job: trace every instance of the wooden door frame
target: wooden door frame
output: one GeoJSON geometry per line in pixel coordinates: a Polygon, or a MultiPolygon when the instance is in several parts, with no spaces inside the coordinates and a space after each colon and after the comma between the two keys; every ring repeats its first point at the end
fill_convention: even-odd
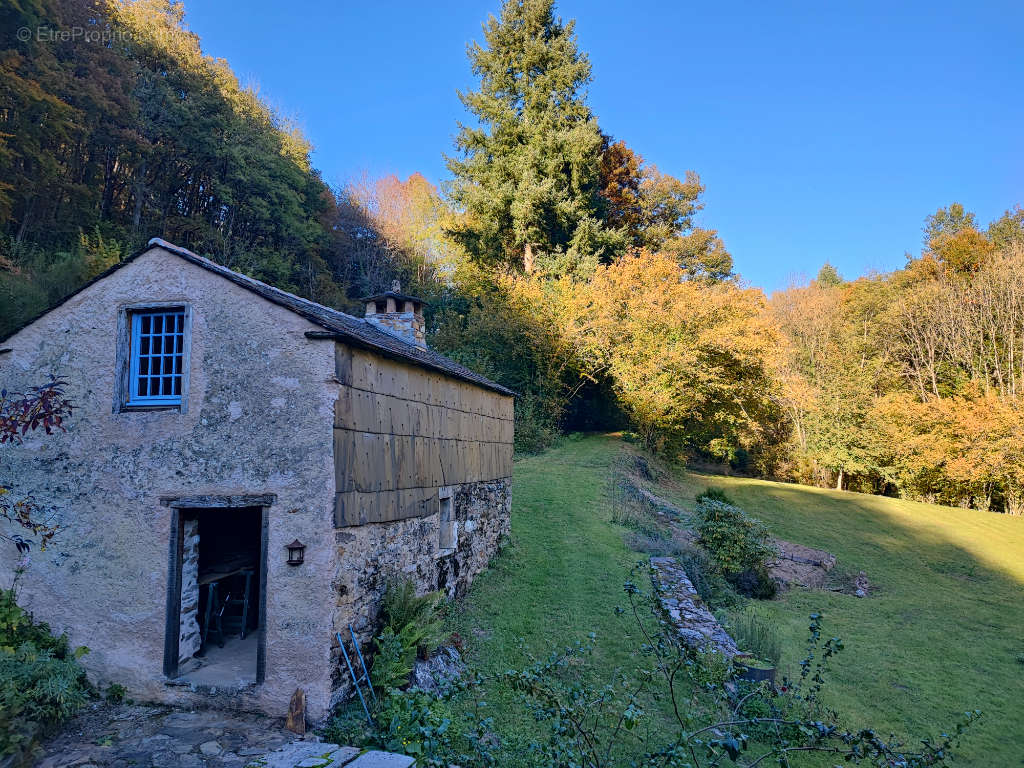
{"type": "Polygon", "coordinates": [[[160,498],[161,505],[170,509],[170,524],[163,673],[167,679],[175,679],[179,676],[180,621],[183,555],[183,539],[182,510],[196,511],[252,507],[261,509],[259,572],[259,618],[258,622],[256,683],[261,685],[265,681],[266,665],[266,627],[267,577],[270,506],[277,500],[274,494],[255,495],[200,495],[160,498]]]}

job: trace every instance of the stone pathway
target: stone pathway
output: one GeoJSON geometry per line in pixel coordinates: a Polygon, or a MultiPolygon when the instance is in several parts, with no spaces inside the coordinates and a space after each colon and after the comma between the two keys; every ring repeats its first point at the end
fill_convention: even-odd
{"type": "Polygon", "coordinates": [[[656,595],[662,607],[676,627],[679,635],[686,644],[695,648],[711,647],[731,658],[740,653],[735,643],[700,598],[682,567],[671,557],[651,557],[652,578],[656,595]]]}
{"type": "Polygon", "coordinates": [[[269,768],[407,768],[414,763],[411,757],[380,752],[361,753],[357,749],[319,742],[312,735],[302,739],[283,729],[283,721],[259,715],[221,712],[212,710],[190,711],[160,706],[94,704],[70,721],[57,736],[45,744],[36,768],[245,768],[249,766],[269,768]]]}

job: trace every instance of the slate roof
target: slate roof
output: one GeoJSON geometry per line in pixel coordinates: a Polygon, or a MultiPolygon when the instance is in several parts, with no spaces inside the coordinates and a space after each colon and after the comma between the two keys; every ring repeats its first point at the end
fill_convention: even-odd
{"type": "MultiPolygon", "coordinates": [[[[445,374],[506,395],[514,395],[514,392],[463,366],[435,351],[418,347],[361,319],[302,298],[227,268],[188,250],[157,238],[152,238],[145,247],[104,272],[44,313],[48,313],[93,283],[104,278],[153,248],[161,248],[187,261],[227,279],[269,301],[292,311],[324,329],[323,331],[309,331],[306,335],[311,338],[332,338],[395,359],[445,374]]],[[[38,316],[25,324],[22,328],[35,321],[38,316]]],[[[13,336],[21,327],[6,337],[13,336]]]]}

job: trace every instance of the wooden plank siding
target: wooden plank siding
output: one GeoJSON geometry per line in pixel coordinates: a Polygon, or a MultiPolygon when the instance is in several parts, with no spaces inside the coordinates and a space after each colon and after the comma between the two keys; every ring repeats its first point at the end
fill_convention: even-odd
{"type": "Polygon", "coordinates": [[[512,477],[513,439],[513,398],[442,374],[395,361],[337,342],[335,375],[340,385],[334,419],[334,453],[336,482],[335,525],[339,527],[393,521],[434,514],[438,508],[438,491],[441,487],[506,479],[512,477]]]}

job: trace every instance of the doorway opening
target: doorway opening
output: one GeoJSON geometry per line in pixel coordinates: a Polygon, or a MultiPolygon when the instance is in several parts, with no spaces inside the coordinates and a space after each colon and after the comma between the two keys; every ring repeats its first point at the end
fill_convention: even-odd
{"type": "Polygon", "coordinates": [[[165,644],[165,674],[184,683],[226,689],[240,688],[263,682],[264,665],[266,510],[260,506],[236,507],[185,507],[175,510],[172,526],[172,580],[177,586],[169,585],[167,640],[165,644]]]}

